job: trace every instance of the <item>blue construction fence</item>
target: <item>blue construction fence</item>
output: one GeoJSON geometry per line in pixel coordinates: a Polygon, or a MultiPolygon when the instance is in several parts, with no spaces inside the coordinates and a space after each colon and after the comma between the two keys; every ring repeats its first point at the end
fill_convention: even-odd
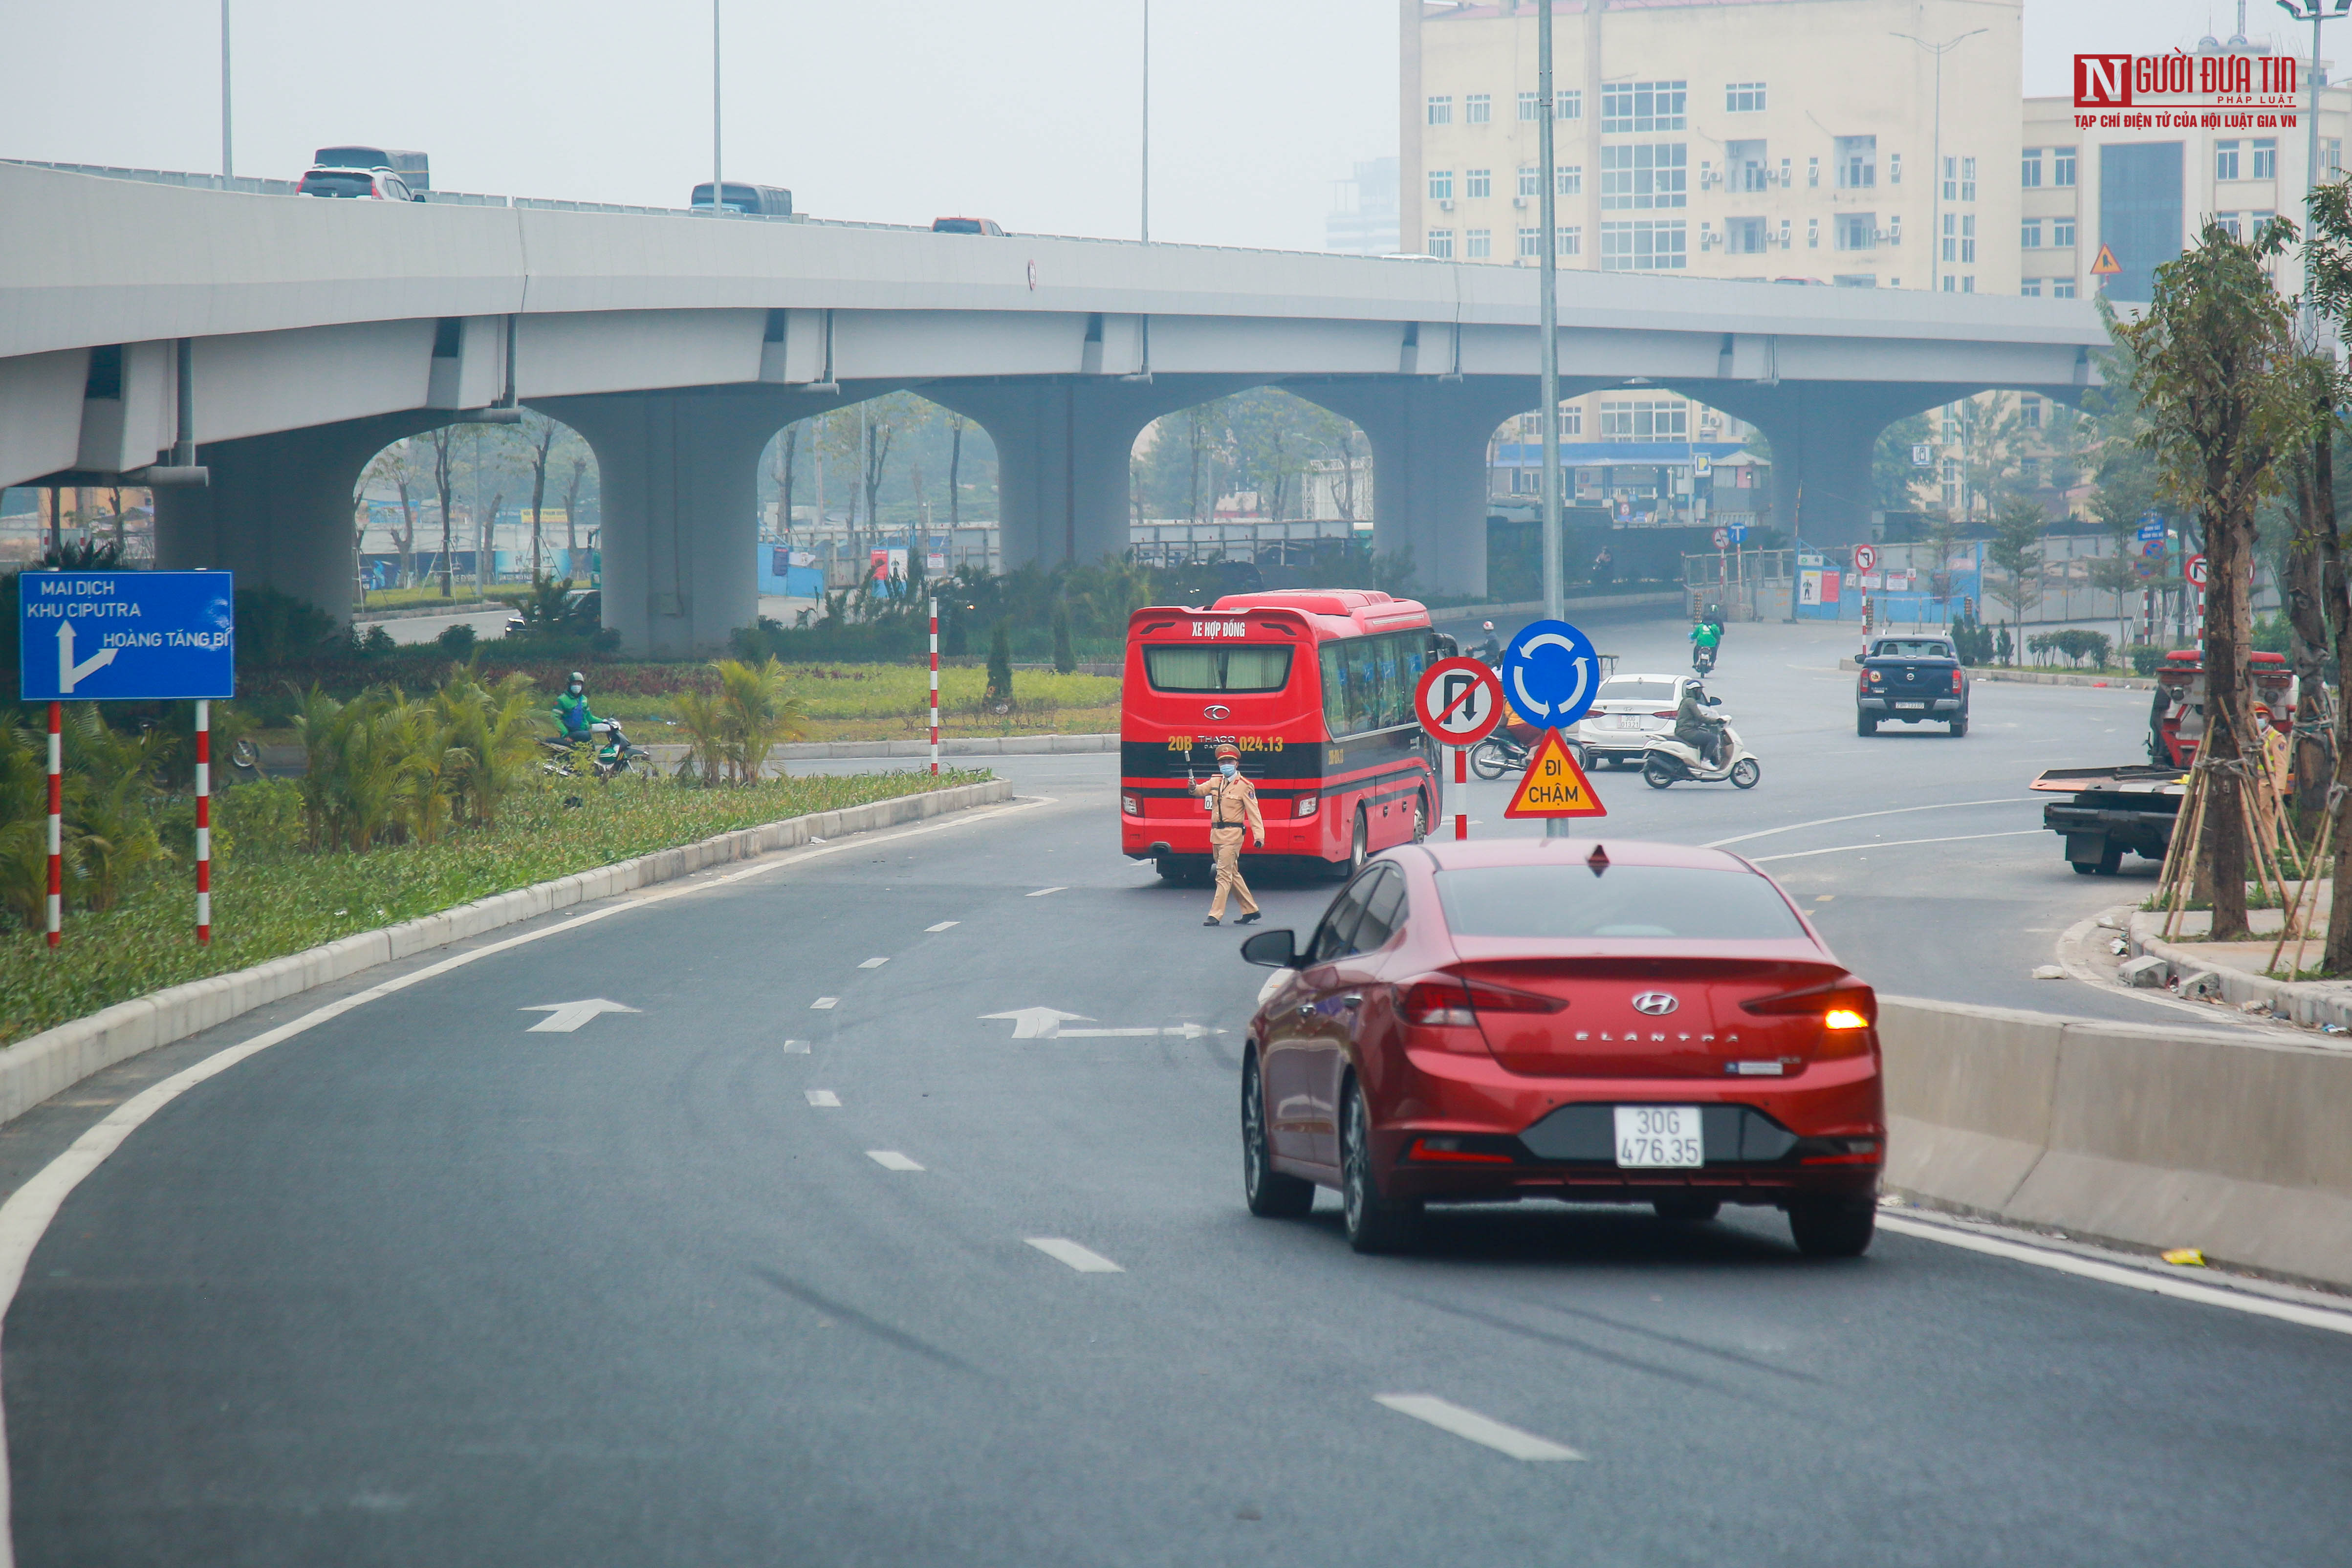
{"type": "MultiPolygon", "coordinates": [[[[541,569],[556,581],[568,578],[580,586],[594,586],[600,582],[601,552],[586,548],[576,552],[557,548],[541,550],[541,569]]],[[[401,585],[401,558],[397,553],[368,552],[360,556],[361,581],[370,593],[401,585]]],[[[530,552],[494,549],[490,553],[490,581],[510,583],[528,580],[531,563],[530,552]]],[[[409,557],[413,583],[425,583],[439,576],[443,560],[439,551],[418,551],[409,557]]],[[[474,580],[478,553],[470,549],[448,552],[452,577],[469,583],[474,580]]]]}
{"type": "Polygon", "coordinates": [[[1874,624],[1948,625],[1971,602],[1979,619],[1984,616],[1984,541],[1956,542],[1949,556],[1938,562],[1933,544],[1880,544],[1871,571],[1854,571],[1852,547],[1813,549],[1798,542],[1794,565],[1793,613],[1799,620],[1861,620],[1864,597],[1871,599],[1874,624]]]}

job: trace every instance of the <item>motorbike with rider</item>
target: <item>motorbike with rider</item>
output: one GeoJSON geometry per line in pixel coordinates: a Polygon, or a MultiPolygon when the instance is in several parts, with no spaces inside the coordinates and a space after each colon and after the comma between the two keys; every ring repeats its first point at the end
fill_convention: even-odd
{"type": "Polygon", "coordinates": [[[1504,655],[1504,648],[1498,637],[1495,623],[1489,620],[1483,623],[1484,638],[1472,651],[1472,656],[1492,667],[1500,667],[1504,655]]]}
{"type": "Polygon", "coordinates": [[[1672,736],[1652,742],[1643,763],[1644,783],[1660,790],[1676,782],[1729,782],[1741,790],[1754,787],[1760,778],[1760,765],[1746,748],[1727,721],[1707,710],[1720,705],[1720,700],[1708,695],[1700,682],[1690,682],[1677,707],[1672,736]]]}
{"type": "Polygon", "coordinates": [[[1688,635],[1693,647],[1692,658],[1695,670],[1701,676],[1710,673],[1717,664],[1723,629],[1719,621],[1709,617],[1702,617],[1694,624],[1688,635]]]}
{"type": "Polygon", "coordinates": [[[577,772],[576,760],[583,748],[590,750],[592,770],[602,779],[634,771],[649,775],[655,771],[650,753],[628,742],[617,721],[597,718],[588,705],[584,673],[576,669],[568,675],[565,689],[553,704],[552,714],[561,734],[541,743],[556,755],[547,763],[551,772],[570,773],[577,772]]]}

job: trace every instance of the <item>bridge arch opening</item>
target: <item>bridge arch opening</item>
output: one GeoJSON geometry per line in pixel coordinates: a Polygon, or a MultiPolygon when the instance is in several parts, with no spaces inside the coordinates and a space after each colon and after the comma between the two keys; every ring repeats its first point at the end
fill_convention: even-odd
{"type": "Polygon", "coordinates": [[[392,440],[364,461],[352,493],[358,609],[391,605],[408,597],[480,597],[497,588],[547,579],[591,587],[601,581],[602,483],[594,449],[577,429],[528,407],[517,424],[447,423],[392,440]]]}
{"type": "Polygon", "coordinates": [[[1001,563],[998,450],[994,440],[978,420],[911,390],[886,391],[790,422],[772,437],[760,458],[756,491],[761,546],[762,613],[788,624],[824,595],[870,579],[874,551],[882,551],[884,566],[904,572],[914,552],[921,552],[925,575],[938,576],[967,566],[993,574],[1001,563]]]}

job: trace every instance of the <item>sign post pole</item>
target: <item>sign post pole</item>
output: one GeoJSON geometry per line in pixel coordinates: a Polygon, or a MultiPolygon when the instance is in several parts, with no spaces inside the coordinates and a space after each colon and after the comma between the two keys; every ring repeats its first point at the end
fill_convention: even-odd
{"type": "MultiPolygon", "coordinates": [[[[1413,695],[1414,713],[1432,740],[1454,752],[1454,836],[1457,841],[1467,839],[1467,751],[1491,733],[1503,718],[1506,701],[1495,671],[1478,658],[1457,657],[1434,662],[1421,674],[1413,695]]],[[[1442,795],[1444,784],[1442,776],[1435,781],[1442,795]]]]}
{"type": "Polygon", "coordinates": [[[938,601],[934,595],[929,601],[930,773],[936,778],[940,771],[939,674],[939,640],[938,601]]]}
{"type": "Polygon", "coordinates": [[[194,703],[195,782],[196,931],[200,946],[210,943],[211,896],[209,826],[210,789],[209,768],[209,699],[196,699],[194,703]]]}
{"type": "Polygon", "coordinates": [[[47,710],[47,943],[53,951],[61,944],[62,865],[61,844],[62,763],[61,746],[62,702],[52,700],[47,710]]]}
{"type": "Polygon", "coordinates": [[[1454,836],[1457,841],[1465,841],[1467,837],[1466,802],[1467,772],[1466,762],[1468,747],[1454,747],[1455,795],[1454,836]]]}

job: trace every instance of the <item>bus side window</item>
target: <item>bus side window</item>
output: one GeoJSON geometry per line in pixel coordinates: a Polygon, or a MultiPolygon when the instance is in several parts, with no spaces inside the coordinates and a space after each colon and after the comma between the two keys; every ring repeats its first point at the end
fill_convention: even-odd
{"type": "MultiPolygon", "coordinates": [[[[1431,645],[1432,634],[1424,632],[1402,634],[1401,638],[1402,688],[1407,695],[1408,710],[1412,693],[1417,690],[1421,678],[1432,661],[1431,645]]],[[[1411,721],[1415,716],[1409,710],[1400,718],[1400,722],[1411,721]]]]}
{"type": "Polygon", "coordinates": [[[1346,682],[1344,666],[1338,645],[1327,644],[1319,651],[1323,712],[1328,738],[1337,739],[1348,733],[1346,719],[1346,682]]]}
{"type": "Polygon", "coordinates": [[[1378,658],[1372,637],[1355,637],[1344,642],[1348,679],[1348,730],[1350,734],[1364,732],[1379,726],[1382,698],[1378,680],[1378,658]]]}

